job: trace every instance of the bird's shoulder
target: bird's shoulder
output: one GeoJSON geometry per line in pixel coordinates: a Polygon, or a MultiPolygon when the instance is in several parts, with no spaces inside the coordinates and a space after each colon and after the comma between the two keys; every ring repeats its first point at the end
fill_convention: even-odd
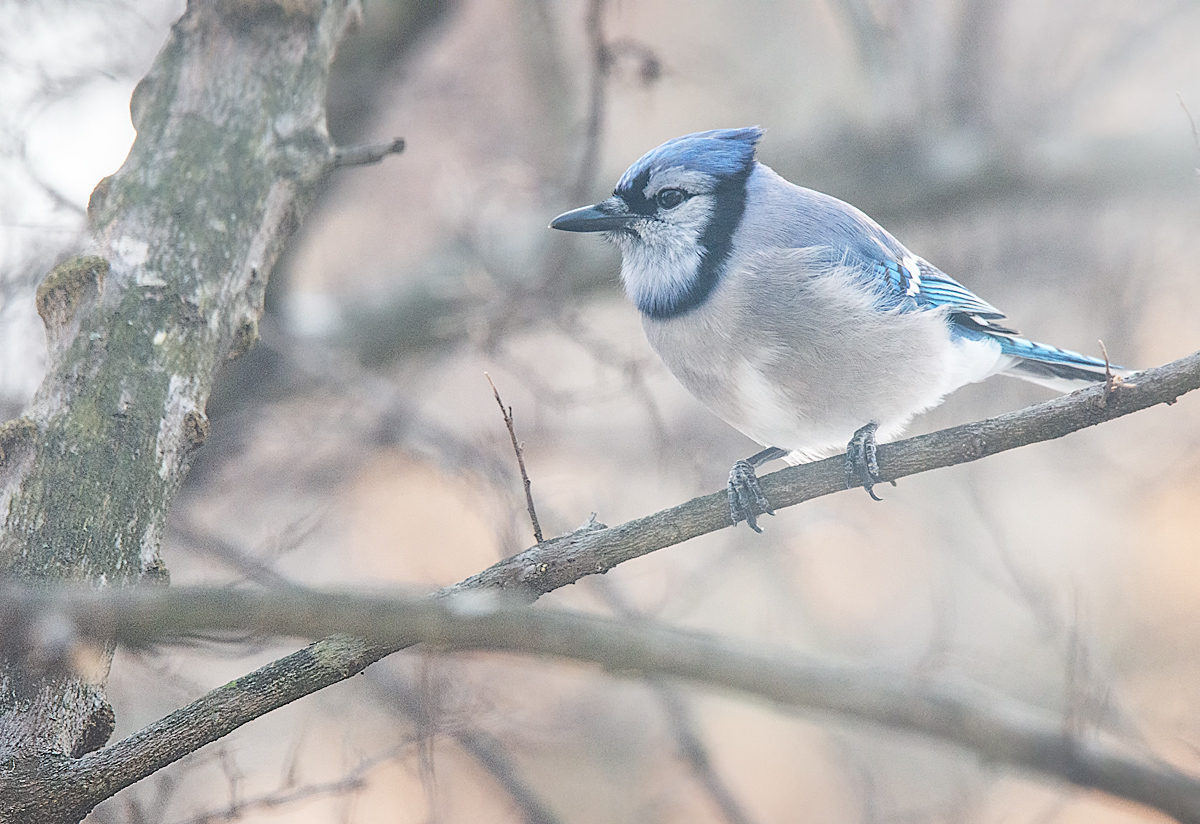
{"type": "Polygon", "coordinates": [[[791,183],[766,166],[759,163],[747,180],[745,213],[739,232],[744,235],[749,247],[811,248],[822,247],[869,257],[877,256],[881,251],[894,257],[904,252],[903,246],[876,222],[859,209],[835,197],[791,183]]]}

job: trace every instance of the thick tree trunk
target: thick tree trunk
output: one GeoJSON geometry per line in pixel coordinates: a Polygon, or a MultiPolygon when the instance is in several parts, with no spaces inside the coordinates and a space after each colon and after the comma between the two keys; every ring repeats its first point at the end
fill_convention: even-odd
{"type": "MultiPolygon", "coordinates": [[[[29,411],[0,428],[0,568],[4,576],[27,581],[84,581],[96,586],[128,586],[167,578],[158,550],[169,505],[208,429],[204,410],[214,375],[223,361],[244,351],[256,341],[266,281],[286,239],[309,208],[334,159],[325,124],[324,99],[332,53],[356,8],[350,0],[193,0],[130,103],[138,137],[122,169],[95,188],[89,208],[93,247],[88,256],[71,259],[50,273],[36,297],[51,349],[51,367],[29,411]]],[[[113,713],[104,696],[110,653],[69,671],[56,661],[0,661],[0,818],[11,821],[78,821],[91,805],[81,788],[65,788],[62,798],[22,798],[23,780],[104,745],[113,729],[113,713]]],[[[57,629],[47,625],[38,632],[52,643],[57,629]]]]}

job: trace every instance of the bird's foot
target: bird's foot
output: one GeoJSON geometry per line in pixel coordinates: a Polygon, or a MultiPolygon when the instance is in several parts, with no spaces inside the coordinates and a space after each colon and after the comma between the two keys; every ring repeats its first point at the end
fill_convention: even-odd
{"type": "Polygon", "coordinates": [[[732,522],[734,526],[744,519],[752,530],[761,534],[762,530],[757,523],[757,516],[763,514],[775,514],[769,502],[761,490],[754,466],[750,460],[738,460],[731,468],[727,487],[732,522]]]}
{"type": "Polygon", "coordinates": [[[847,489],[861,484],[871,498],[876,501],[882,501],[873,491],[873,487],[881,481],[877,460],[877,447],[875,435],[878,426],[874,423],[869,423],[856,431],[848,444],[846,454],[846,475],[847,489]]]}

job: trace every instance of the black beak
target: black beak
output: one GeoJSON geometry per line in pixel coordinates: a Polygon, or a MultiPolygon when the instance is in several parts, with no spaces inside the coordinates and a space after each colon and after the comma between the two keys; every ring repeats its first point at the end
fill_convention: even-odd
{"type": "Polygon", "coordinates": [[[549,228],[574,232],[596,232],[617,230],[627,227],[634,216],[629,214],[623,202],[614,197],[593,206],[582,207],[562,214],[552,220],[549,228]]]}

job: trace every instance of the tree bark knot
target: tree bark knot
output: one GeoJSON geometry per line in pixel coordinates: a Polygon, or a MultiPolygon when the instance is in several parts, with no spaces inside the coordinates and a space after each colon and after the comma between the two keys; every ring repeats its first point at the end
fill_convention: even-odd
{"type": "Polygon", "coordinates": [[[74,758],[78,758],[87,753],[100,749],[106,744],[115,728],[115,716],[113,708],[108,703],[104,703],[93,711],[84,721],[77,740],[70,754],[74,758]]]}
{"type": "Polygon", "coordinates": [[[47,275],[36,291],[36,307],[46,329],[49,344],[52,350],[61,349],[74,336],[67,333],[78,317],[83,306],[96,298],[102,289],[109,270],[109,263],[105,258],[97,256],[78,256],[61,263],[47,275]]]}
{"type": "Polygon", "coordinates": [[[183,416],[183,431],[184,437],[190,447],[197,450],[206,441],[210,430],[210,424],[204,413],[198,410],[190,410],[183,416]]]}
{"type": "Polygon", "coordinates": [[[21,458],[35,442],[37,434],[37,428],[35,422],[27,417],[20,417],[0,424],[0,469],[18,462],[21,458]]]}

